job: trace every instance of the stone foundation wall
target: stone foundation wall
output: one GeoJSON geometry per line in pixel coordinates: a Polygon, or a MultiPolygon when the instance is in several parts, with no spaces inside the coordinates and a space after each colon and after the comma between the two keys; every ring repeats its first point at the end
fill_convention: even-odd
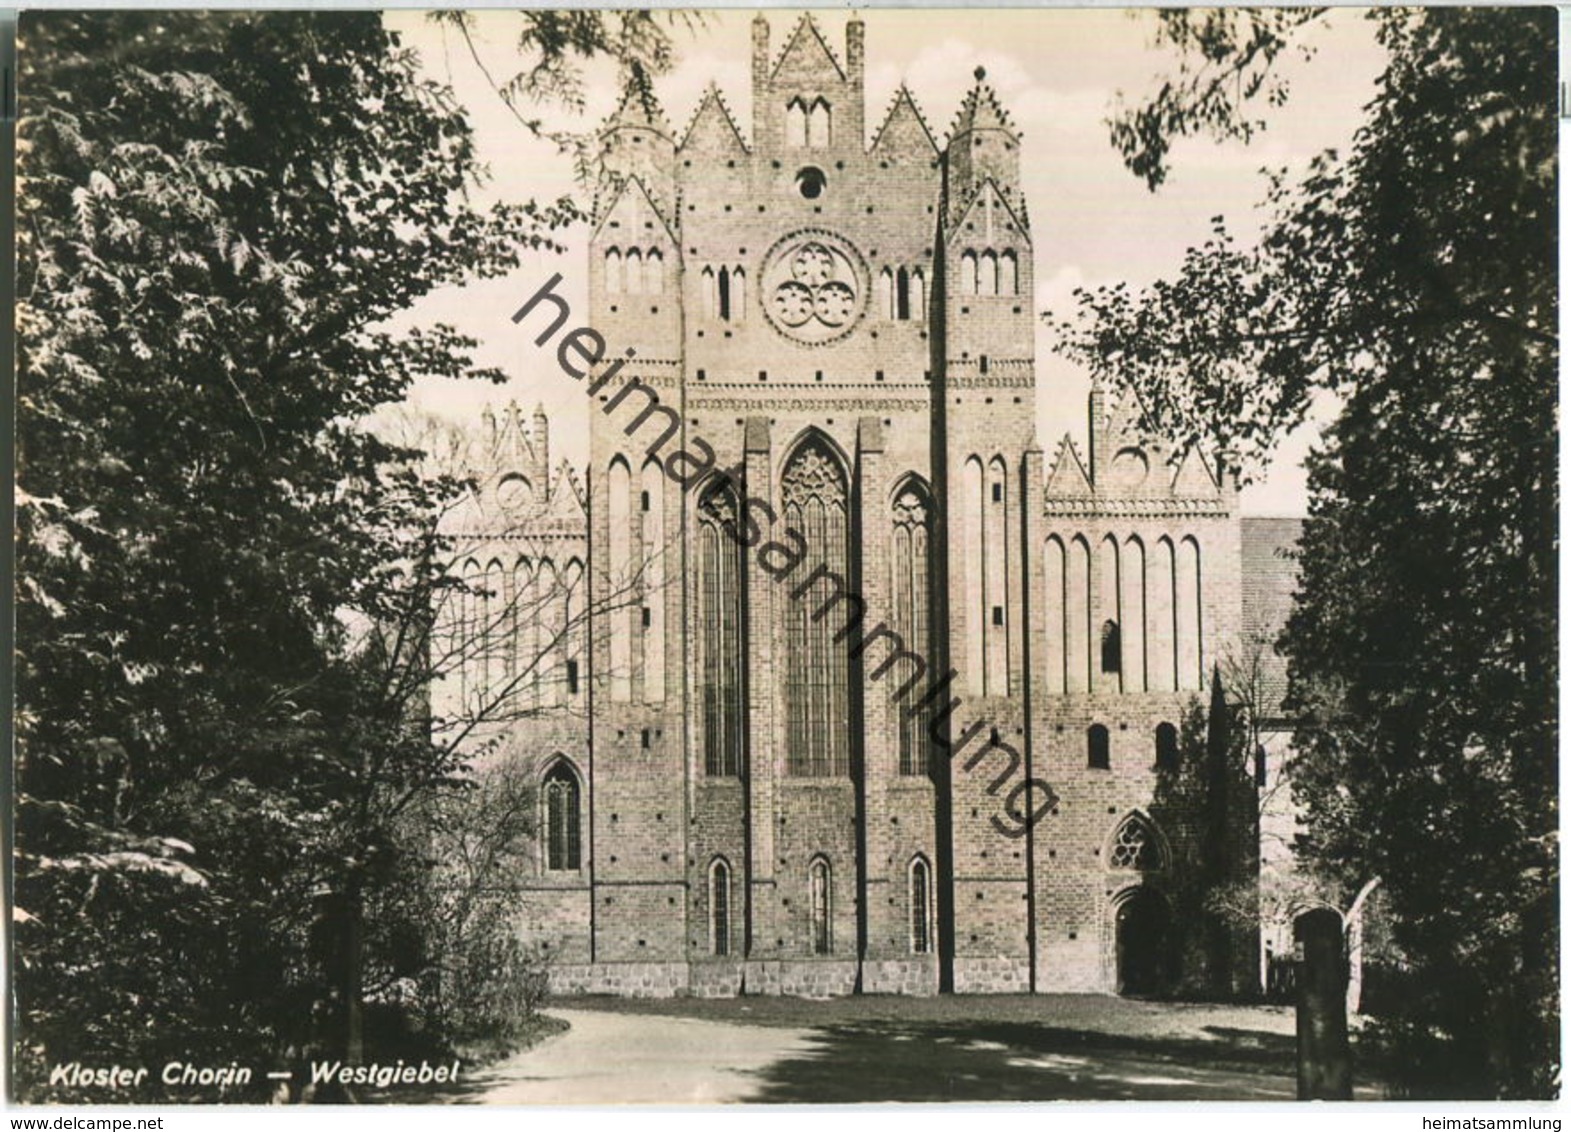
{"type": "Polygon", "coordinates": [[[668,998],[687,993],[689,982],[688,964],[683,963],[597,963],[593,964],[565,964],[553,967],[549,974],[550,991],[553,996],[564,997],[592,994],[647,998],[668,998]]]}
{"type": "Polygon", "coordinates": [[[862,973],[862,991],[868,994],[896,994],[918,996],[930,996],[939,993],[939,970],[937,956],[922,956],[905,959],[874,960],[864,963],[862,973]]]}
{"type": "Polygon", "coordinates": [[[956,957],[954,964],[954,989],[956,993],[1029,993],[1029,962],[1023,958],[973,958],[956,957]]]}

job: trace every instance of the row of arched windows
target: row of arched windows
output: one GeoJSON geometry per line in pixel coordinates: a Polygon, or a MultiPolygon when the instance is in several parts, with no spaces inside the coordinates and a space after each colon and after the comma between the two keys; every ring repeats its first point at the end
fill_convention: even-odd
{"type": "Polygon", "coordinates": [[[608,294],[660,294],[664,288],[664,265],[662,253],[657,249],[642,250],[635,248],[624,251],[614,247],[605,252],[605,289],[608,294]]]}
{"type": "Polygon", "coordinates": [[[785,122],[785,143],[790,148],[828,148],[832,141],[832,116],[830,104],[821,96],[810,101],[798,95],[787,102],[785,122]]]}
{"type": "Polygon", "coordinates": [[[706,319],[734,322],[744,321],[747,301],[747,283],[745,270],[739,266],[705,266],[700,273],[703,315],[706,319]]]}
{"type": "MultiPolygon", "coordinates": [[[[1156,728],[1154,734],[1154,764],[1156,769],[1163,771],[1177,771],[1182,763],[1178,731],[1172,723],[1162,722],[1156,728]]],[[[1093,769],[1111,769],[1110,730],[1103,724],[1093,724],[1087,730],[1087,767],[1093,769]]]]}
{"type": "MultiPolygon", "coordinates": [[[[697,544],[701,742],[706,776],[737,776],[742,760],[743,552],[728,531],[738,521],[739,501],[730,480],[720,478],[700,494],[697,516],[697,544]]],[[[801,776],[844,776],[849,770],[848,660],[846,642],[833,639],[844,622],[834,612],[815,617],[832,594],[832,583],[820,580],[799,599],[785,603],[788,773],[801,776]]],[[[801,445],[787,463],[782,478],[782,523],[802,532],[807,544],[806,561],[846,579],[848,563],[848,492],[843,468],[821,440],[801,445]]],[[[892,627],[907,650],[926,661],[932,636],[931,568],[932,502],[926,484],[914,475],[902,483],[891,509],[891,583],[892,627]]],[[[928,768],[927,725],[921,717],[906,715],[903,695],[897,708],[900,773],[922,775],[928,768]]],[[[913,677],[907,660],[882,677],[896,690],[913,677]]]]}
{"type": "Polygon", "coordinates": [[[1046,540],[1044,564],[1048,692],[1126,692],[1198,690],[1204,674],[1200,547],[1194,536],[1158,538],[1150,552],[1138,536],[1104,535],[1093,554],[1091,543],[1081,534],[1066,540],[1055,533],[1046,540]]]}
{"type": "Polygon", "coordinates": [[[999,252],[989,249],[979,253],[969,249],[962,253],[960,264],[960,291],[961,295],[1006,296],[1017,295],[1019,286],[1019,265],[1016,251],[1010,250],[999,252]]]}
{"type": "Polygon", "coordinates": [[[884,267],[874,281],[874,308],[878,316],[886,320],[925,320],[927,296],[925,275],[920,267],[901,267],[895,269],[884,267]]]}
{"type": "Polygon", "coordinates": [[[446,667],[456,674],[464,711],[494,714],[502,710],[531,710],[561,706],[580,696],[579,666],[582,654],[583,614],[582,563],[574,557],[559,571],[550,558],[519,557],[510,567],[495,557],[485,564],[470,558],[460,571],[461,586],[454,592],[446,667]]]}
{"type": "Polygon", "coordinates": [[[638,655],[644,702],[661,703],[666,697],[665,635],[667,558],[670,552],[664,520],[666,478],[658,461],[651,456],[642,467],[635,496],[631,470],[624,457],[614,457],[608,470],[609,572],[605,602],[609,607],[610,695],[614,702],[630,702],[633,697],[634,655],[638,655]]]}
{"type": "MultiPolygon", "coordinates": [[[[814,858],[808,869],[808,942],[813,955],[833,954],[833,877],[829,861],[821,856],[814,858]]],[[[930,954],[935,948],[933,921],[933,896],[931,868],[920,854],[911,860],[908,869],[909,950],[914,954],[930,954]]],[[[733,954],[732,908],[732,869],[724,857],[716,857],[710,864],[708,879],[708,899],[710,950],[715,957],[733,954]]]]}

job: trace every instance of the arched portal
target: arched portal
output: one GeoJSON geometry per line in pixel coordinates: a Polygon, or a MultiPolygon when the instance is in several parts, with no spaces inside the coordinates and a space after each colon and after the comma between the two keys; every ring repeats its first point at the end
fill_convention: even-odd
{"type": "Polygon", "coordinates": [[[1121,995],[1145,996],[1160,995],[1170,989],[1173,969],[1170,915],[1166,901],[1154,890],[1142,886],[1135,889],[1116,906],[1115,914],[1116,990],[1121,995]]]}

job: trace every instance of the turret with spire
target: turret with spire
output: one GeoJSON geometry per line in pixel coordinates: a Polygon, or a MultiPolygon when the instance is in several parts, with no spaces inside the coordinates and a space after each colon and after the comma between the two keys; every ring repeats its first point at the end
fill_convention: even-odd
{"type": "Polygon", "coordinates": [[[1020,198],[1020,135],[987,79],[986,68],[979,66],[974,70],[975,84],[965,98],[950,133],[948,148],[948,160],[951,200],[961,207],[990,179],[996,183],[1003,198],[1018,210],[1020,198]]]}
{"type": "Polygon", "coordinates": [[[636,178],[669,223],[674,215],[675,203],[674,173],[675,143],[672,129],[646,76],[628,81],[618,108],[605,123],[600,133],[602,180],[597,193],[598,210],[608,207],[622,184],[636,178]]]}

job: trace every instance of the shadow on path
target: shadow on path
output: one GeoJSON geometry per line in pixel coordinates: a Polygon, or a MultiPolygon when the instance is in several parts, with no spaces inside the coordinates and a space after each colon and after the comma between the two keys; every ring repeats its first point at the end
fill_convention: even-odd
{"type": "Polygon", "coordinates": [[[1243,1100],[1294,1099],[1296,1088],[1293,1038],[1276,1033],[1206,1027],[1207,1039],[1124,1036],[1018,1023],[910,1024],[873,1022],[816,1027],[807,1037],[808,1049],[758,1070],[759,1087],[748,1100],[779,1103],[830,1103],[943,1101],[1108,1100],[1243,1100]]]}

